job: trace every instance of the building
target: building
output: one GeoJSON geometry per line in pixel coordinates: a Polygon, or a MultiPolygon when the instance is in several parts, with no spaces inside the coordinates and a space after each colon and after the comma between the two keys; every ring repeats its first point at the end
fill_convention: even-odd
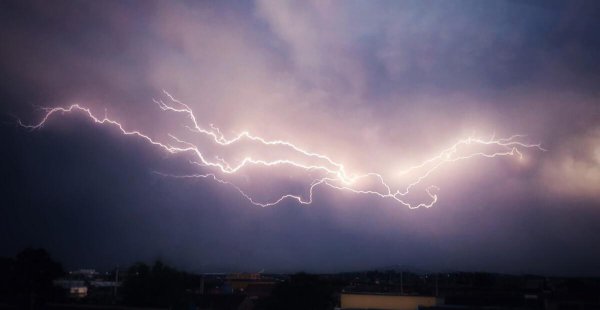
{"type": "Polygon", "coordinates": [[[255,286],[259,285],[265,286],[271,286],[275,285],[275,281],[272,279],[263,277],[260,273],[234,273],[228,275],[224,284],[228,287],[231,288],[232,292],[238,293],[242,293],[246,291],[250,285],[255,286]]]}
{"type": "Polygon", "coordinates": [[[422,307],[430,307],[444,304],[443,303],[443,299],[432,296],[417,296],[394,294],[370,293],[350,293],[342,292],[340,297],[341,303],[341,309],[357,309],[364,309],[397,310],[416,310],[422,307]]]}
{"type": "Polygon", "coordinates": [[[59,279],[52,281],[54,285],[65,289],[68,293],[70,298],[85,298],[88,294],[88,288],[84,281],[80,280],[59,279]]]}

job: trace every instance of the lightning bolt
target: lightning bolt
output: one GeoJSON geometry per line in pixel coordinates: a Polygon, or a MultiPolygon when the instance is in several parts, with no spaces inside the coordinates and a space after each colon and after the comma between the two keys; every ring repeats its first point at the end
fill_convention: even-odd
{"type": "Polygon", "coordinates": [[[387,199],[411,209],[432,207],[438,200],[437,194],[439,187],[431,185],[424,190],[430,201],[415,204],[407,201],[406,197],[414,187],[420,184],[432,174],[446,164],[478,157],[490,158],[508,156],[517,156],[523,159],[522,149],[532,149],[545,151],[540,144],[531,144],[523,142],[524,135],[514,135],[507,138],[495,138],[495,135],[487,139],[471,137],[460,140],[429,159],[400,171],[401,176],[419,172],[404,188],[393,189],[381,174],[373,172],[359,174],[349,173],[343,164],[326,155],[307,150],[289,141],[267,139],[244,131],[230,138],[226,137],[218,128],[211,124],[206,128],[201,127],[192,109],[186,104],[178,100],[164,90],[163,92],[168,101],[153,100],[162,111],[184,115],[190,123],[185,126],[190,132],[207,137],[219,147],[226,147],[244,141],[249,141],[266,148],[283,147],[305,159],[304,161],[284,157],[270,160],[245,156],[236,163],[231,163],[220,157],[210,159],[201,151],[200,146],[172,134],[167,135],[173,141],[160,141],[138,130],[129,130],[120,122],[109,118],[106,111],[103,117],[96,116],[89,108],[76,104],[65,107],[43,108],[45,114],[38,123],[26,124],[18,119],[19,125],[34,130],[42,128],[54,115],[79,112],[96,124],[116,127],[123,135],[136,137],[171,154],[188,153],[193,156],[192,164],[208,169],[214,170],[214,172],[202,174],[176,175],[154,172],[162,176],[183,179],[199,178],[208,179],[233,188],[252,205],[263,207],[275,206],[285,200],[293,200],[302,205],[310,205],[314,200],[314,190],[322,185],[337,190],[387,199]],[[234,175],[247,166],[262,166],[267,167],[288,166],[309,172],[317,171],[322,175],[310,183],[306,196],[291,194],[283,194],[279,198],[269,201],[259,201],[236,184],[226,180],[221,176],[234,175]],[[480,151],[463,154],[460,150],[469,146],[492,147],[501,151],[490,152],[480,151]],[[371,181],[374,188],[366,189],[356,184],[363,180],[371,181]]]}

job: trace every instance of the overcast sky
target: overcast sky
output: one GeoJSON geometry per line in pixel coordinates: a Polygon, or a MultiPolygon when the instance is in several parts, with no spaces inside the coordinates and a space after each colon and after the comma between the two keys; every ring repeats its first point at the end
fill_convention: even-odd
{"type": "MultiPolygon", "coordinates": [[[[61,1],[1,1],[0,6],[0,174],[0,255],[11,256],[26,246],[44,247],[69,268],[104,268],[161,258],[180,268],[195,271],[296,271],[329,272],[399,265],[428,270],[457,270],[570,275],[600,274],[600,29],[600,5],[594,1],[254,1],[243,2],[61,1]],[[354,173],[379,172],[393,187],[407,185],[399,172],[434,156],[464,137],[500,138],[523,133],[520,141],[547,149],[519,148],[523,156],[477,157],[443,165],[417,185],[406,200],[417,203],[432,201],[425,189],[435,184],[437,201],[432,208],[411,209],[395,201],[323,186],[315,188],[310,206],[288,199],[267,208],[252,205],[235,187],[203,178],[175,178],[163,176],[214,173],[259,201],[270,201],[288,193],[305,196],[316,172],[288,167],[252,166],[231,176],[190,164],[191,154],[171,154],[139,137],[122,135],[116,127],[96,124],[82,112],[56,114],[35,131],[19,126],[17,119],[32,125],[44,118],[42,107],[66,107],[76,103],[89,108],[94,115],[119,121],[127,130],[138,130],[156,140],[174,142],[168,134],[192,140],[208,158],[236,162],[248,154],[263,158],[299,158],[290,149],[261,147],[247,141],[221,148],[186,129],[192,121],[183,113],[166,113],[152,100],[162,100],[178,107],[163,90],[193,109],[200,127],[211,129],[214,124],[226,138],[246,130],[265,139],[290,141],[308,151],[329,156],[354,173]]],[[[465,152],[498,151],[489,148],[460,150],[465,152]]]]}

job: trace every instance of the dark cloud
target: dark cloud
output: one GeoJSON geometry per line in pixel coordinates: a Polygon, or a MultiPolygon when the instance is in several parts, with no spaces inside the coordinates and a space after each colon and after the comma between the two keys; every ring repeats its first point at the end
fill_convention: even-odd
{"type": "MultiPolygon", "coordinates": [[[[12,1],[0,3],[0,104],[4,115],[0,129],[0,185],[0,255],[12,255],[25,246],[44,246],[70,267],[108,267],[161,256],[190,270],[291,270],[334,271],[401,264],[427,269],[456,269],[559,274],[598,274],[600,253],[596,248],[600,235],[596,222],[600,216],[600,156],[598,91],[600,34],[596,29],[600,6],[589,1],[409,2],[353,2],[337,3],[260,1],[249,3],[39,1],[12,1]],[[120,136],[114,128],[93,126],[83,116],[57,116],[45,127],[33,132],[17,126],[12,114],[29,121],[40,118],[39,106],[64,106],[76,101],[118,119],[155,137],[182,130],[181,118],[160,113],[151,98],[160,98],[164,88],[197,110],[201,124],[217,124],[228,134],[246,129],[271,137],[294,140],[311,149],[326,152],[356,168],[388,172],[438,151],[466,133],[507,135],[526,132],[533,143],[541,141],[548,153],[529,153],[521,166],[508,161],[477,160],[445,168],[430,181],[440,185],[440,202],[432,209],[411,210],[378,199],[322,188],[317,190],[315,204],[303,207],[290,201],[271,208],[252,207],[233,188],[205,180],[171,179],[152,173],[189,171],[186,158],[166,154],[134,138],[120,136]]],[[[253,182],[256,192],[267,193],[281,187],[298,188],[295,180],[284,184],[253,182]]]]}

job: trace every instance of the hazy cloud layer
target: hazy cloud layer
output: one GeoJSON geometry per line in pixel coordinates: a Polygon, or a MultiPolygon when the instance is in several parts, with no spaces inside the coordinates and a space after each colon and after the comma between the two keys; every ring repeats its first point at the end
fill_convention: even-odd
{"type": "MultiPolygon", "coordinates": [[[[322,188],[312,206],[302,208],[291,202],[269,209],[251,208],[235,191],[207,181],[172,180],[157,176],[151,171],[188,171],[185,159],[168,156],[141,143],[93,126],[79,116],[60,116],[41,131],[31,132],[17,128],[9,116],[2,128],[3,208],[3,255],[29,244],[47,246],[69,264],[109,265],[162,256],[196,270],[238,269],[337,270],[398,264],[450,269],[485,269],[515,272],[579,273],[599,270],[600,252],[593,247],[600,237],[596,222],[600,217],[600,106],[598,102],[600,34],[595,28],[600,7],[593,2],[525,1],[476,2],[260,1],[246,3],[146,2],[12,2],[0,4],[0,67],[2,112],[35,121],[41,114],[34,107],[81,103],[159,138],[184,131],[181,116],[163,114],[151,100],[163,97],[163,88],[196,110],[201,125],[216,124],[227,136],[245,130],[271,138],[291,140],[311,150],[328,154],[358,171],[378,171],[398,183],[398,170],[432,156],[462,137],[475,133],[480,137],[526,134],[528,142],[541,142],[547,152],[526,152],[524,161],[479,159],[446,167],[427,182],[441,186],[439,203],[430,210],[408,210],[388,202],[322,188]]],[[[249,188],[268,196],[272,188],[296,189],[297,183],[262,182],[261,176],[249,176],[249,188]]]]}

